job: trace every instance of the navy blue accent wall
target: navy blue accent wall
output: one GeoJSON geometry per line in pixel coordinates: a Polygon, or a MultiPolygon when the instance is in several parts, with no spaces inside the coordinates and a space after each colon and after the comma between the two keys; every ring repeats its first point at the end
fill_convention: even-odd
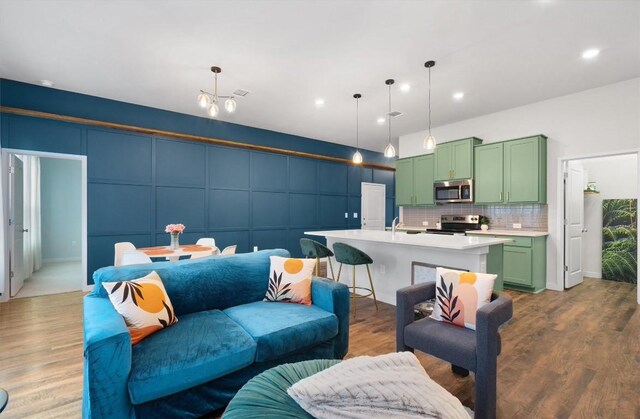
{"type": "MultiPolygon", "coordinates": [[[[88,266],[89,276],[96,268],[113,264],[113,243],[120,241],[132,241],[137,247],[168,244],[169,238],[163,229],[166,224],[179,222],[188,226],[180,241],[191,244],[201,237],[214,237],[219,247],[237,244],[239,252],[251,251],[253,246],[264,248],[279,247],[289,249],[293,255],[300,256],[299,240],[307,230],[360,228],[360,181],[387,184],[387,223],[394,215],[394,172],[313,159],[220,146],[30,117],[2,114],[2,147],[83,155],[88,157],[88,266]]],[[[250,140],[260,144],[339,157],[350,157],[352,149],[334,144],[159,110],[4,80],[0,80],[2,92],[1,105],[10,106],[181,132],[187,122],[195,120],[194,130],[209,128],[196,134],[239,141],[250,140]],[[50,103],[32,97],[36,92],[48,95],[50,103]],[[93,110],[89,115],[84,106],[97,106],[102,113],[93,110]]],[[[377,161],[388,163],[377,155],[377,161]]]]}

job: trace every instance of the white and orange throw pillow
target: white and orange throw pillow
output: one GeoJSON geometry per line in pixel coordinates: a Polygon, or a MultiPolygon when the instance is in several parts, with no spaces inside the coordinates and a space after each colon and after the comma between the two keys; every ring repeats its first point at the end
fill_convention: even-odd
{"type": "Polygon", "coordinates": [[[497,275],[482,273],[475,273],[448,269],[437,267],[436,272],[436,302],[431,317],[435,320],[451,323],[458,326],[476,330],[476,310],[490,302],[494,284],[497,275]]]}
{"type": "Polygon", "coordinates": [[[314,270],[316,259],[306,259],[288,258],[276,256],[270,256],[270,275],[267,292],[263,301],[272,301],[298,303],[308,305],[312,304],[311,297],[311,278],[314,270]]]}
{"type": "Polygon", "coordinates": [[[102,283],[116,311],[123,316],[128,327],[133,345],[137,344],[144,338],[157,331],[174,324],[178,321],[175,315],[174,310],[159,275],[154,271],[144,277],[132,281],[108,282],[102,283]]]}

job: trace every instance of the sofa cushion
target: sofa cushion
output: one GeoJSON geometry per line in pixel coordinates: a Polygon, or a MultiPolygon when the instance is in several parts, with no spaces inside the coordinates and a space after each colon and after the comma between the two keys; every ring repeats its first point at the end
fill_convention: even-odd
{"type": "Polygon", "coordinates": [[[100,268],[93,275],[94,285],[93,293],[107,298],[107,294],[101,285],[102,282],[115,282],[140,278],[155,270],[161,277],[168,295],[172,302],[176,316],[180,318],[185,314],[214,309],[223,309],[234,306],[262,300],[267,290],[269,279],[270,256],[289,257],[289,252],[283,249],[271,249],[256,252],[173,262],[158,262],[150,264],[100,268]]]}
{"type": "Polygon", "coordinates": [[[315,345],[328,340],[336,336],[338,331],[338,318],[333,314],[313,305],[309,306],[297,304],[276,303],[260,301],[229,308],[224,311],[230,318],[242,326],[257,343],[256,362],[262,362],[272,360],[284,356],[301,349],[315,345]]]}
{"type": "Polygon", "coordinates": [[[180,322],[170,328],[164,329],[148,337],[133,348],[131,367],[128,386],[132,404],[139,404],[175,393],[209,381],[245,367],[253,363],[256,351],[256,343],[244,329],[219,310],[212,310],[181,316],[180,322]]]}

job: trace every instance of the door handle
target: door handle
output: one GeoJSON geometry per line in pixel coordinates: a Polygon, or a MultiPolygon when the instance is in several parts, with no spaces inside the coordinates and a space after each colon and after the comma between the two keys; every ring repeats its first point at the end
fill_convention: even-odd
{"type": "Polygon", "coordinates": [[[501,201],[503,200],[503,193],[502,191],[500,192],[499,201],[501,201]]]}
{"type": "Polygon", "coordinates": [[[26,229],[22,229],[23,234],[24,232],[28,232],[30,230],[26,229]]]}
{"type": "Polygon", "coordinates": [[[510,199],[510,192],[507,192],[507,199],[505,200],[509,201],[510,199]]]}

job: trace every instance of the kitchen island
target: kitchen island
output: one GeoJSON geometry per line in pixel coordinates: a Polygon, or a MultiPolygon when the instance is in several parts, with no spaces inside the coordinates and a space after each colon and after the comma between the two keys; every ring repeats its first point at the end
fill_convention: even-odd
{"type": "MultiPolygon", "coordinates": [[[[398,231],[354,230],[333,230],[329,231],[309,231],[304,234],[325,237],[329,248],[336,242],[343,242],[364,251],[373,259],[372,275],[378,301],[396,305],[396,290],[412,284],[412,272],[414,265],[419,266],[434,267],[438,266],[475,272],[489,272],[499,274],[495,289],[502,290],[502,244],[512,242],[506,238],[427,234],[410,234],[398,231]]],[[[364,266],[356,276],[356,285],[368,287],[368,280],[364,266]]],[[[350,285],[352,276],[350,269],[343,267],[341,277],[342,282],[350,285]]]]}

